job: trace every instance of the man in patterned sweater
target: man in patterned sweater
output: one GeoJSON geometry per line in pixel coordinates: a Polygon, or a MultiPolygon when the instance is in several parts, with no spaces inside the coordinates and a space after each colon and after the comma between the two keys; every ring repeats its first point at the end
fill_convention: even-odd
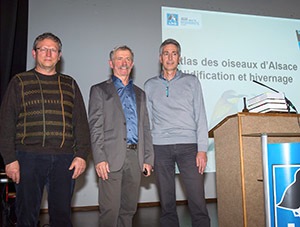
{"type": "Polygon", "coordinates": [[[4,159],[6,175],[16,184],[16,204],[17,226],[37,226],[40,208],[44,187],[46,186],[48,194],[48,204],[50,219],[50,225],[56,227],[63,227],[72,226],[71,219],[71,200],[75,181],[86,169],[86,159],[90,150],[90,137],[86,111],[82,96],[76,81],[70,76],[61,74],[56,71],[56,66],[60,59],[62,45],[60,39],[51,33],[44,33],[36,38],[33,46],[32,55],[35,60],[36,64],[34,69],[15,75],[10,82],[2,102],[0,113],[0,152],[4,159]]]}

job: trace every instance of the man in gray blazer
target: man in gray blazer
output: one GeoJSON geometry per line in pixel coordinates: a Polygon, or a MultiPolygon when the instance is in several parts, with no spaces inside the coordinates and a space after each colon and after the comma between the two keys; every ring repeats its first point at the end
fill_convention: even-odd
{"type": "Polygon", "coordinates": [[[130,74],[134,64],[133,59],[134,55],[131,49],[126,46],[120,46],[113,49],[110,53],[110,59],[109,64],[113,72],[111,78],[106,81],[92,86],[90,91],[89,110],[89,122],[94,162],[96,171],[99,178],[99,194],[100,226],[125,227],[132,227],[132,219],[136,211],[139,193],[141,174],[143,171],[145,176],[150,176],[154,160],[154,154],[145,97],[145,93],[138,87],[133,84],[130,74]]]}

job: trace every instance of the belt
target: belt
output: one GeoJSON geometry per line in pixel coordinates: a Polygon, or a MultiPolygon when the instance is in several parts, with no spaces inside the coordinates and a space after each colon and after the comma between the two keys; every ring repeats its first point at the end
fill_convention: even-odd
{"type": "Polygon", "coordinates": [[[127,144],[127,149],[137,149],[137,144],[127,144]]]}

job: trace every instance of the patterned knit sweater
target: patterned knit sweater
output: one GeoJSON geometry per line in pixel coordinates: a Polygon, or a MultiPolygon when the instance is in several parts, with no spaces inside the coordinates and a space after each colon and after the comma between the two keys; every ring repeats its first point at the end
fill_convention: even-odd
{"type": "Polygon", "coordinates": [[[58,74],[51,76],[47,76],[40,74],[33,70],[19,74],[12,78],[7,90],[0,109],[0,151],[6,164],[16,160],[15,150],[52,154],[69,153],[75,153],[75,155],[86,159],[90,149],[90,139],[85,106],[78,86],[73,78],[66,75],[58,74]]]}

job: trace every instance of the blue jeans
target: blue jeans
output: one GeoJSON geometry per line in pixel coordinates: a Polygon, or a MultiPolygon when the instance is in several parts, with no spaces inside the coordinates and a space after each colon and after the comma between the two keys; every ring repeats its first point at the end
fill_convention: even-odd
{"type": "Polygon", "coordinates": [[[71,218],[71,201],[75,182],[72,178],[73,171],[68,170],[74,157],[74,154],[59,154],[55,155],[45,154],[40,154],[28,152],[17,151],[17,156],[20,166],[20,183],[16,185],[16,204],[17,226],[20,227],[33,227],[37,226],[38,222],[42,197],[45,185],[48,193],[48,208],[51,227],[72,227],[71,218]]]}
{"type": "Polygon", "coordinates": [[[160,223],[162,227],[179,227],[179,223],[176,208],[175,174],[175,163],[177,163],[180,172],[180,176],[186,191],[189,209],[191,214],[193,227],[210,227],[210,220],[207,209],[204,192],[204,175],[199,174],[196,164],[197,144],[173,144],[171,145],[154,145],[155,158],[154,167],[158,190],[160,198],[161,210],[160,223]]]}

